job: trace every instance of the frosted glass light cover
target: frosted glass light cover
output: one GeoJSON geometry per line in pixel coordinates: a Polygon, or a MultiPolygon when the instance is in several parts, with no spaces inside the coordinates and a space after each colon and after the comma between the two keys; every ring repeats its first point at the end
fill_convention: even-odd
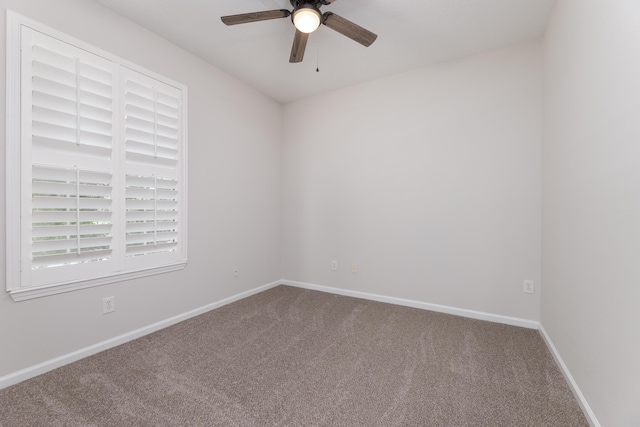
{"type": "Polygon", "coordinates": [[[310,8],[303,8],[294,12],[293,17],[293,21],[296,28],[300,31],[304,33],[310,33],[316,30],[320,24],[321,17],[318,11],[310,8]]]}

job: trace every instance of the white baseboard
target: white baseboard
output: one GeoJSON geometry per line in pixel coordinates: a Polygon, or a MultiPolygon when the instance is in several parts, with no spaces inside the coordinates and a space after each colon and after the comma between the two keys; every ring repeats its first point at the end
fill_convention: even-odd
{"type": "Polygon", "coordinates": [[[287,280],[282,280],[281,283],[287,285],[307,289],[370,300],[415,308],[455,315],[468,318],[493,322],[532,329],[539,329],[539,322],[531,320],[481,312],[453,307],[399,298],[361,292],[331,287],[287,280]]]}
{"type": "Polygon", "coordinates": [[[5,388],[89,356],[125,343],[149,334],[188,319],[272,288],[281,284],[281,281],[276,281],[248,291],[240,293],[224,299],[141,328],[81,349],[21,370],[7,375],[0,378],[0,389],[5,388]]]}
{"type": "Polygon", "coordinates": [[[561,371],[568,383],[575,397],[582,409],[585,416],[592,427],[599,427],[601,426],[595,415],[574,379],[552,341],[550,337],[547,333],[542,324],[540,324],[539,331],[542,337],[553,356],[561,371]]]}

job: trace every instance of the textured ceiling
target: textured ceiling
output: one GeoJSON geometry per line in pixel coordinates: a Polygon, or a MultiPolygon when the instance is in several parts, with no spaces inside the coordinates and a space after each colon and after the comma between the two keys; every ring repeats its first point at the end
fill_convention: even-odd
{"type": "Polygon", "coordinates": [[[288,62],[295,29],[288,18],[226,27],[220,20],[220,16],[275,9],[292,9],[288,0],[95,0],[105,6],[160,35],[280,102],[288,102],[319,93],[500,47],[536,39],[542,35],[555,0],[339,0],[322,8],[322,12],[331,11],[377,34],[378,38],[368,49],[323,25],[311,34],[303,63],[293,64],[288,62]],[[318,64],[321,72],[315,72],[318,64]]]}

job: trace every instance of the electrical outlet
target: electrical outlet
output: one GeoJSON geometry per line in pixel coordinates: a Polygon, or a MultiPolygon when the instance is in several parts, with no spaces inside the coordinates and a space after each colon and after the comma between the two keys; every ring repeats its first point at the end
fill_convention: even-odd
{"type": "Polygon", "coordinates": [[[236,266],[234,267],[233,268],[233,277],[235,277],[239,276],[239,268],[240,267],[236,266]]]}
{"type": "Polygon", "coordinates": [[[524,280],[523,287],[523,292],[525,293],[534,294],[535,288],[535,282],[532,280],[524,280]]]}
{"type": "Polygon", "coordinates": [[[338,264],[336,260],[332,260],[331,263],[331,270],[336,271],[338,270],[338,264]]]}
{"type": "Polygon", "coordinates": [[[114,296],[109,296],[111,297],[106,297],[102,299],[103,305],[103,314],[107,314],[115,311],[115,300],[114,296]]]}
{"type": "Polygon", "coordinates": [[[357,274],[358,270],[357,271],[357,266],[356,264],[352,264],[351,267],[351,273],[353,274],[357,274]]]}

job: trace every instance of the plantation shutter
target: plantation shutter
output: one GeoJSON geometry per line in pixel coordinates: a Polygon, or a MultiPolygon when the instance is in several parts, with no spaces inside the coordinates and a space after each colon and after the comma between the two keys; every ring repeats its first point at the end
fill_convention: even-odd
{"type": "Polygon", "coordinates": [[[7,10],[7,175],[6,184],[7,248],[20,248],[6,253],[7,289],[14,301],[18,301],[183,269],[187,261],[186,187],[187,177],[186,87],[88,44],[7,10]]]}
{"type": "Polygon", "coordinates": [[[179,208],[181,195],[179,191],[181,184],[180,157],[182,153],[181,129],[182,105],[181,90],[143,74],[124,68],[124,108],[126,117],[124,127],[125,155],[126,261],[128,268],[141,263],[145,265],[156,263],[155,259],[178,259],[181,245],[179,234],[182,223],[182,213],[179,208]]]}
{"type": "Polygon", "coordinates": [[[23,193],[23,197],[30,196],[30,200],[23,200],[23,233],[30,236],[30,245],[23,245],[23,260],[28,260],[31,274],[24,274],[23,287],[49,283],[59,275],[59,280],[71,280],[84,277],[89,269],[93,272],[111,269],[113,242],[113,199],[114,179],[113,154],[114,64],[98,56],[23,26],[22,31],[22,158],[23,182],[31,182],[31,191],[23,193]]]}

